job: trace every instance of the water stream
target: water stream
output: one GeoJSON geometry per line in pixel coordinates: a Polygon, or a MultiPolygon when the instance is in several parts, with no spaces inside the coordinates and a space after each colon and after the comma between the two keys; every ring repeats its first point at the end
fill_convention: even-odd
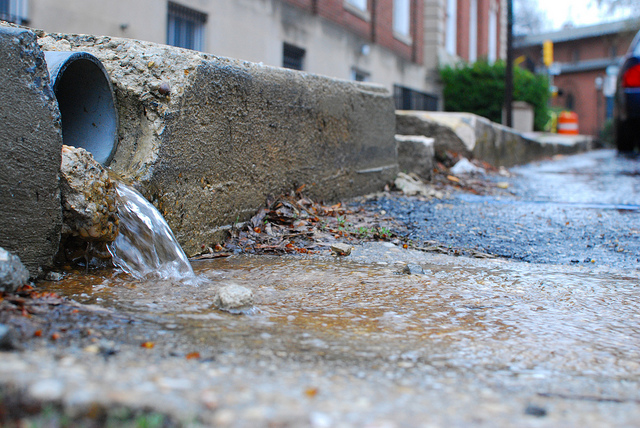
{"type": "Polygon", "coordinates": [[[116,188],[117,195],[116,202],[120,224],[118,237],[108,246],[114,265],[136,278],[153,278],[187,282],[196,282],[196,277],[190,264],[185,254],[165,220],[155,207],[133,188],[117,181],[116,188]]]}

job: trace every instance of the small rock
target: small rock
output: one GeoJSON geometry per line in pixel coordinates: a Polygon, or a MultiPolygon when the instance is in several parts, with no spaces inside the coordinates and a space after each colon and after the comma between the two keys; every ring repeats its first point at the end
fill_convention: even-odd
{"type": "Polygon", "coordinates": [[[4,324],[0,324],[0,351],[10,351],[16,349],[14,344],[13,339],[12,329],[8,326],[4,324]]]}
{"type": "Polygon", "coordinates": [[[487,172],[482,168],[478,167],[473,164],[466,158],[461,158],[450,170],[450,172],[455,175],[470,174],[484,174],[487,172]]]}
{"type": "Polygon", "coordinates": [[[336,243],[331,245],[331,252],[339,256],[346,256],[350,255],[352,250],[352,246],[347,244],[340,243],[336,243]]]}
{"type": "Polygon", "coordinates": [[[158,93],[161,95],[167,95],[171,92],[171,88],[168,82],[162,82],[158,87],[158,93]]]}
{"type": "Polygon", "coordinates": [[[25,266],[21,262],[18,256],[12,254],[0,246],[0,291],[9,292],[13,292],[18,288],[28,282],[29,277],[29,273],[25,266]]]}
{"type": "Polygon", "coordinates": [[[422,267],[416,264],[408,264],[403,268],[402,272],[403,274],[414,275],[424,275],[425,273],[422,267]]]}
{"type": "Polygon", "coordinates": [[[430,185],[426,184],[418,177],[413,174],[407,174],[400,172],[394,182],[395,187],[403,192],[406,196],[421,195],[428,197],[434,197],[439,199],[443,198],[444,194],[436,190],[430,185]]]}
{"type": "Polygon", "coordinates": [[[42,379],[33,384],[29,389],[29,395],[36,400],[45,401],[57,401],[62,398],[64,391],[64,385],[60,380],[54,379],[42,379]]]}
{"type": "Polygon", "coordinates": [[[104,356],[104,357],[108,357],[112,356],[116,354],[120,351],[118,347],[114,341],[107,340],[105,339],[100,340],[100,341],[98,345],[100,354],[104,356]]]}
{"type": "Polygon", "coordinates": [[[529,404],[526,408],[524,414],[529,415],[537,417],[543,417],[547,415],[547,410],[539,406],[529,404]]]}
{"type": "Polygon", "coordinates": [[[82,351],[92,354],[96,354],[100,352],[100,348],[99,346],[95,344],[91,344],[82,349],[84,350],[82,351]]]}
{"type": "Polygon", "coordinates": [[[235,284],[230,284],[221,288],[214,299],[214,305],[220,309],[232,312],[240,312],[252,308],[254,303],[254,299],[252,291],[245,287],[235,284]]]}
{"type": "Polygon", "coordinates": [[[50,281],[60,281],[65,278],[63,273],[56,272],[50,271],[52,272],[48,272],[46,279],[50,281]]]}
{"type": "Polygon", "coordinates": [[[61,169],[61,199],[63,210],[63,235],[77,236],[87,241],[99,241],[110,242],[114,240],[118,232],[118,219],[115,206],[116,196],[115,186],[110,178],[107,169],[94,160],[93,156],[84,149],[63,145],[61,169]]]}

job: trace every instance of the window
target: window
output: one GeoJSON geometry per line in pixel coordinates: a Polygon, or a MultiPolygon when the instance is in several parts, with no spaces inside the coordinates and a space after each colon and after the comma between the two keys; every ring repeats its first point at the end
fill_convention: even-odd
{"type": "Polygon", "coordinates": [[[445,50],[451,55],[456,55],[457,51],[457,0],[447,0],[446,14],[445,41],[445,50]]]}
{"type": "Polygon", "coordinates": [[[351,78],[353,81],[366,82],[370,80],[370,74],[366,72],[356,68],[352,68],[351,73],[351,78]]]}
{"type": "Polygon", "coordinates": [[[565,106],[567,110],[574,110],[575,106],[575,98],[573,94],[574,93],[568,93],[565,102],[565,106]]]}
{"type": "Polygon", "coordinates": [[[488,45],[488,60],[489,64],[493,64],[497,59],[498,30],[498,15],[497,4],[494,2],[492,2],[489,12],[489,31],[488,38],[489,36],[488,45]]]}
{"type": "Polygon", "coordinates": [[[474,63],[477,59],[477,50],[478,16],[478,0],[471,0],[470,3],[469,33],[469,61],[474,63]]]}
{"type": "Polygon", "coordinates": [[[208,15],[169,1],[168,8],[167,44],[174,46],[200,51],[204,50],[204,28],[208,15]]]}
{"type": "Polygon", "coordinates": [[[345,0],[346,3],[354,7],[363,11],[367,11],[367,6],[368,0],[345,0]]]}
{"type": "Polygon", "coordinates": [[[580,61],[580,50],[576,47],[574,47],[571,53],[573,63],[576,63],[580,61]]]}
{"type": "Polygon", "coordinates": [[[393,31],[399,35],[406,37],[410,37],[410,0],[394,0],[393,5],[393,31]]]}
{"type": "Polygon", "coordinates": [[[415,90],[398,85],[394,85],[394,100],[396,109],[401,110],[437,111],[438,107],[438,97],[434,95],[415,90]]]}
{"type": "Polygon", "coordinates": [[[303,70],[303,62],[305,54],[305,49],[300,48],[290,44],[284,43],[283,46],[283,67],[296,70],[303,70]]]}
{"type": "Polygon", "coordinates": [[[27,0],[0,0],[0,20],[4,20],[10,22],[23,25],[28,24],[27,13],[27,0]]]}

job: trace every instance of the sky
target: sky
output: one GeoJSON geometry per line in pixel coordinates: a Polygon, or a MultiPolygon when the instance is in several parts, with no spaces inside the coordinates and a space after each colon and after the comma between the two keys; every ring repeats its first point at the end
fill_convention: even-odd
{"type": "Polygon", "coordinates": [[[545,13],[550,25],[549,30],[557,30],[562,28],[565,23],[571,22],[576,26],[584,26],[626,18],[628,15],[628,11],[620,10],[613,14],[608,14],[606,7],[598,8],[595,0],[537,0],[539,9],[545,13]]]}

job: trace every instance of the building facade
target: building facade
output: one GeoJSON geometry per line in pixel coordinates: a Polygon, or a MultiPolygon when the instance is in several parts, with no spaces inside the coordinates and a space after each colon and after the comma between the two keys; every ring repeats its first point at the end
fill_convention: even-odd
{"type": "Polygon", "coordinates": [[[272,66],[282,66],[341,79],[376,82],[390,89],[394,94],[397,107],[403,109],[436,110],[442,107],[438,70],[441,65],[461,60],[472,61],[484,57],[491,61],[505,57],[506,13],[505,0],[171,0],[108,0],[0,0],[0,17],[49,32],[81,33],[132,38],[173,45],[272,66]]]}
{"type": "Polygon", "coordinates": [[[619,64],[640,26],[639,20],[625,20],[616,22],[576,28],[567,28],[559,31],[516,38],[514,42],[514,56],[521,56],[522,64],[526,64],[532,71],[549,74],[552,83],[558,93],[552,99],[552,106],[577,112],[579,119],[579,133],[598,137],[607,120],[612,117],[613,97],[615,90],[615,80],[619,64]],[[543,43],[546,39],[553,42],[553,64],[547,68],[543,61],[543,43]]]}

